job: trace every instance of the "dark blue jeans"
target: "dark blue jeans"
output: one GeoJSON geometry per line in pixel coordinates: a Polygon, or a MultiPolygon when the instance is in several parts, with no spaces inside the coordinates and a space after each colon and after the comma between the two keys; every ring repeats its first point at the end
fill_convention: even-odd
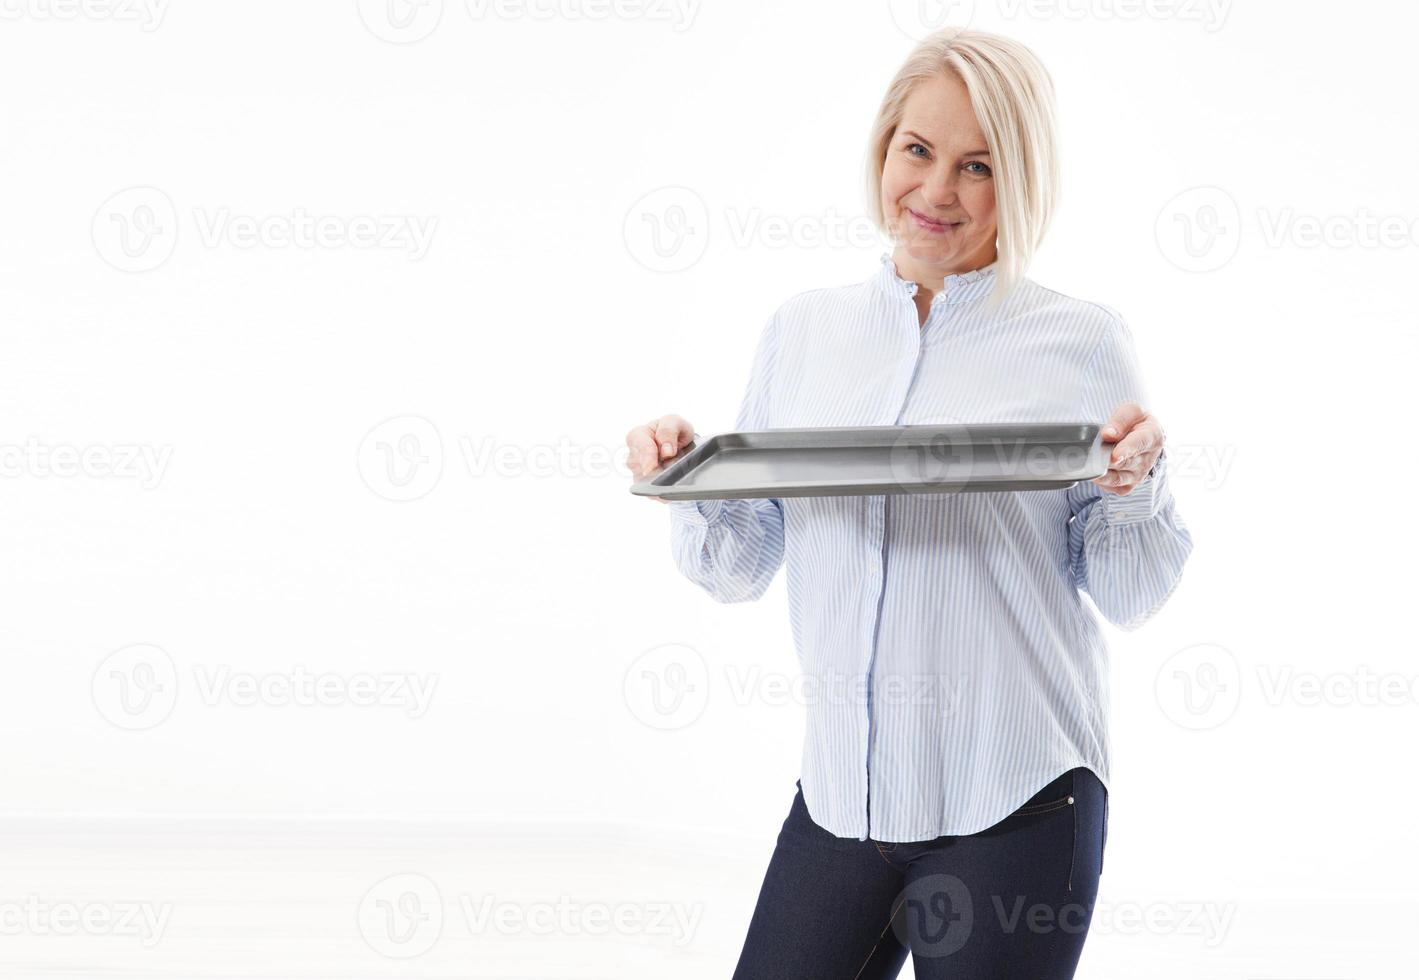
{"type": "Polygon", "coordinates": [[[1080,767],[1062,774],[1001,822],[976,834],[909,843],[887,843],[836,837],[811,821],[799,786],[764,879],[733,980],[880,980],[897,977],[910,950],[917,980],[1066,980],[1073,977],[1092,917],[1107,830],[1107,792],[1093,771],[1080,767]]]}

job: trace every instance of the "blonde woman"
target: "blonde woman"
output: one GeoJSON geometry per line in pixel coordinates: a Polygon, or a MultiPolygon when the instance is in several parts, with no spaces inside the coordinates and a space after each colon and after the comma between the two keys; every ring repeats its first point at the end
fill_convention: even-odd
{"type": "MultiPolygon", "coordinates": [[[[1129,329],[1115,310],[1042,287],[1024,275],[1058,198],[1052,81],[1031,51],[1011,39],[973,30],[944,30],[921,42],[892,80],[873,128],[868,168],[870,208],[894,246],[865,282],[793,295],[773,314],[759,340],[735,428],[1099,420],[1112,453],[1106,475],[1059,491],[738,499],[670,503],[674,556],[681,571],[720,602],[756,600],[786,564],[792,630],[809,700],[800,779],[761,888],[735,980],[869,980],[897,976],[909,950],[917,978],[1052,980],[1073,976],[1090,924],[1107,835],[1108,655],[1095,612],[1131,631],[1162,605],[1178,583],[1193,541],[1168,492],[1163,428],[1149,411],[1129,329]]],[[[664,466],[694,435],[689,421],[669,414],[628,432],[632,474],[639,479],[664,466]]]]}

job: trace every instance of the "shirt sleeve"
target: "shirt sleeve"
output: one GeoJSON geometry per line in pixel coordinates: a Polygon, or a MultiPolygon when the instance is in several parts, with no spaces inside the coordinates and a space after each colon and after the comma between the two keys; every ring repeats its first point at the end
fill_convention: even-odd
{"type": "MultiPolygon", "coordinates": [[[[1071,513],[1069,528],[1069,563],[1077,587],[1088,594],[1105,618],[1127,632],[1138,628],[1162,607],[1178,584],[1193,543],[1189,529],[1178,512],[1168,484],[1166,448],[1148,475],[1125,496],[1107,492],[1091,481],[1081,481],[1066,492],[1071,513]]],[[[1082,418],[1104,423],[1120,403],[1130,400],[1149,407],[1131,332],[1121,317],[1110,310],[1111,318],[1085,372],[1082,418]]]]}
{"type": "MultiPolygon", "coordinates": [[[[781,500],[774,498],[744,498],[668,502],[672,528],[671,543],[673,558],[682,573],[720,603],[754,601],[764,594],[784,559],[784,524],[781,500]]],[[[777,313],[763,328],[753,359],[749,380],[737,415],[735,431],[748,431],[769,428],[771,395],[779,345],[777,313]]]]}

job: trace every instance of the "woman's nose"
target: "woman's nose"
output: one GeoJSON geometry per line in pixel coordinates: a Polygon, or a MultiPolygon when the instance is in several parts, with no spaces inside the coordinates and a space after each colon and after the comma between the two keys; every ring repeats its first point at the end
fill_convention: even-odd
{"type": "Polygon", "coordinates": [[[953,170],[947,169],[933,171],[927,178],[923,186],[923,196],[928,203],[937,207],[948,207],[956,204],[956,176],[953,170]]]}

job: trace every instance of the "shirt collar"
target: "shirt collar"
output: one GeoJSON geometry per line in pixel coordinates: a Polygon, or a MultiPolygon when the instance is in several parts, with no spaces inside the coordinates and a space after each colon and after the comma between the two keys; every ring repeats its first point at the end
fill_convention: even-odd
{"type": "MultiPolygon", "coordinates": [[[[952,305],[978,299],[987,294],[993,286],[999,265],[998,259],[985,266],[962,273],[947,275],[944,279],[942,292],[933,298],[933,303],[940,301],[952,305]]],[[[899,277],[889,251],[881,254],[881,268],[875,280],[885,293],[894,298],[903,295],[914,296],[918,289],[917,283],[899,277]]]]}

